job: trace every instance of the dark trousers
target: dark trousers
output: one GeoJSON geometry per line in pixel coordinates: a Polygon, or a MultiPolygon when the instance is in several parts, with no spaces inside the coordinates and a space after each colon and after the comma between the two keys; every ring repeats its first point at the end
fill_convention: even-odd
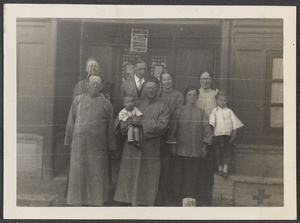
{"type": "Polygon", "coordinates": [[[213,146],[215,151],[216,159],[216,163],[217,165],[221,165],[225,164],[229,165],[231,161],[233,152],[233,144],[229,143],[229,141],[231,137],[226,135],[221,135],[223,136],[215,136],[214,139],[213,146]]]}
{"type": "Polygon", "coordinates": [[[213,190],[214,181],[215,163],[215,159],[214,152],[211,146],[208,146],[208,152],[206,156],[207,157],[201,158],[200,169],[200,178],[204,180],[200,181],[199,190],[201,193],[199,194],[199,198],[197,204],[197,206],[211,206],[212,202],[213,190]]]}
{"type": "Polygon", "coordinates": [[[161,142],[160,159],[161,162],[160,175],[159,185],[157,198],[156,203],[158,205],[167,205],[172,202],[173,197],[171,185],[172,184],[174,173],[173,175],[174,163],[174,158],[171,154],[169,148],[171,145],[164,142],[161,142]]]}
{"type": "Polygon", "coordinates": [[[202,179],[200,179],[200,168],[201,158],[199,157],[190,157],[176,156],[175,160],[174,173],[174,178],[173,189],[174,195],[178,198],[179,202],[181,202],[183,198],[187,198],[188,197],[193,198],[197,200],[199,192],[198,190],[199,184],[202,179]]]}

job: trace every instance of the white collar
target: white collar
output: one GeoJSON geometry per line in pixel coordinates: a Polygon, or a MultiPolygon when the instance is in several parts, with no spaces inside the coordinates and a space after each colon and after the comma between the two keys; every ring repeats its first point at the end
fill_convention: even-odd
{"type": "Polygon", "coordinates": [[[227,106],[223,108],[222,108],[218,106],[217,107],[218,111],[220,108],[220,110],[224,110],[228,108],[227,106]]]}
{"type": "MultiPolygon", "coordinates": [[[[138,83],[140,79],[141,78],[139,78],[135,75],[134,74],[134,79],[136,84],[138,84],[138,83]]],[[[143,84],[145,80],[144,81],[144,77],[140,80],[142,80],[142,84],[143,84]]]]}
{"type": "Polygon", "coordinates": [[[200,88],[200,91],[203,92],[208,92],[212,89],[210,88],[206,89],[200,88]]]}

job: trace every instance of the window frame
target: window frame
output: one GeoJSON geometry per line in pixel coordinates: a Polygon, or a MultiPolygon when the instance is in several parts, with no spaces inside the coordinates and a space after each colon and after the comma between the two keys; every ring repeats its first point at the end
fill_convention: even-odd
{"type": "MultiPolygon", "coordinates": [[[[267,54],[267,66],[265,84],[265,97],[264,114],[265,126],[264,130],[268,133],[283,133],[283,127],[271,127],[271,108],[274,107],[280,107],[284,108],[284,98],[282,103],[273,103],[271,102],[272,96],[272,83],[283,83],[284,77],[284,73],[282,79],[274,79],[272,78],[273,64],[273,59],[276,58],[282,58],[283,60],[283,52],[281,51],[268,51],[267,54]]],[[[283,118],[283,124],[284,122],[284,116],[283,118]]]]}

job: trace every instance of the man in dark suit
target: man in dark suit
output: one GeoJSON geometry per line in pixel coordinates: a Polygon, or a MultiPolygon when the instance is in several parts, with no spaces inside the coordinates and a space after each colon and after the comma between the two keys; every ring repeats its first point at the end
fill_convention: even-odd
{"type": "MultiPolygon", "coordinates": [[[[122,102],[122,98],[126,95],[130,95],[134,97],[137,108],[139,105],[144,98],[146,98],[146,92],[144,86],[145,79],[144,78],[146,74],[146,70],[147,68],[145,59],[139,58],[134,61],[134,62],[134,76],[130,77],[123,82],[121,86],[120,102],[122,102]]],[[[121,109],[122,105],[120,105],[121,109]]]]}

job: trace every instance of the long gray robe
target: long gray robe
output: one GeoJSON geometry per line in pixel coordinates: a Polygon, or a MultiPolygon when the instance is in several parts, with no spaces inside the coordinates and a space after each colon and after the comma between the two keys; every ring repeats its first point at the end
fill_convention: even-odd
{"type": "Polygon", "coordinates": [[[92,97],[88,94],[84,94],[74,98],[69,114],[65,138],[65,145],[71,146],[71,155],[68,187],[67,200],[67,204],[72,206],[91,205],[101,206],[104,202],[108,200],[108,190],[109,186],[108,171],[108,150],[116,150],[116,143],[113,130],[114,119],[113,114],[113,109],[111,103],[101,94],[97,97],[92,97]]]}
{"type": "MultiPolygon", "coordinates": [[[[167,128],[169,117],[169,112],[166,105],[159,101],[151,103],[146,99],[141,103],[139,108],[143,115],[143,128],[144,142],[142,150],[138,149],[131,145],[128,145],[128,140],[125,141],[124,148],[118,180],[114,197],[114,200],[122,202],[132,203],[133,206],[142,205],[152,206],[154,205],[157,193],[160,171],[160,138],[165,132],[167,128]]],[[[123,126],[122,131],[126,132],[126,128],[123,126]]],[[[123,125],[127,123],[122,122],[123,125]]]]}

